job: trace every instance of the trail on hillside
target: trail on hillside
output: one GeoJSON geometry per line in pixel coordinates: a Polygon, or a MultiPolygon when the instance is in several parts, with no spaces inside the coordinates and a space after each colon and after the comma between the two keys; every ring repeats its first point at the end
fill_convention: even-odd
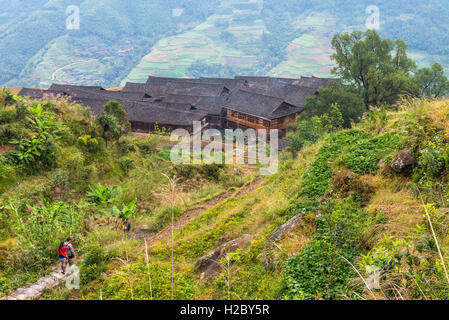
{"type": "MultiPolygon", "coordinates": [[[[2,298],[1,300],[38,300],[46,291],[56,287],[68,280],[72,281],[74,274],[75,270],[67,266],[67,271],[64,275],[60,270],[59,264],[57,267],[53,267],[51,274],[41,278],[30,286],[24,288],[20,288],[14,291],[7,296],[2,298]]],[[[73,267],[77,267],[74,264],[73,267]]]]}
{"type": "MultiPolygon", "coordinates": [[[[240,188],[236,190],[228,191],[212,199],[202,202],[195,207],[188,210],[181,215],[178,220],[174,222],[174,231],[178,230],[195,218],[204,212],[222,202],[231,197],[239,197],[243,194],[248,194],[252,192],[259,187],[260,187],[264,180],[264,177],[258,177],[247,183],[240,188]]],[[[147,237],[146,239],[148,242],[150,244],[170,236],[171,232],[171,225],[168,226],[156,233],[147,237]]],[[[145,233],[140,230],[137,231],[137,238],[142,239],[145,237],[145,233]]]]}

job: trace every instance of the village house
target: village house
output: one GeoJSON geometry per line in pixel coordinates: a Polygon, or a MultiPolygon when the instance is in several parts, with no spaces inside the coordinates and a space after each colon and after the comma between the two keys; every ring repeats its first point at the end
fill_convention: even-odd
{"type": "Polygon", "coordinates": [[[99,86],[81,86],[58,84],[52,84],[48,90],[24,88],[20,91],[19,95],[35,100],[46,98],[64,98],[91,108],[92,112],[96,115],[100,115],[103,111],[103,107],[108,101],[113,100],[121,103],[128,115],[133,131],[144,132],[152,131],[156,125],[171,130],[182,128],[191,132],[193,128],[193,121],[201,121],[203,128],[213,127],[218,129],[235,128],[249,128],[269,130],[279,128],[281,137],[285,135],[288,125],[302,112],[307,98],[318,93],[319,88],[327,86],[328,82],[339,80],[313,77],[302,77],[297,79],[265,77],[237,76],[233,79],[217,78],[200,78],[196,79],[182,78],[171,78],[150,76],[145,83],[133,83],[129,82],[119,91],[107,90],[99,86]]]}

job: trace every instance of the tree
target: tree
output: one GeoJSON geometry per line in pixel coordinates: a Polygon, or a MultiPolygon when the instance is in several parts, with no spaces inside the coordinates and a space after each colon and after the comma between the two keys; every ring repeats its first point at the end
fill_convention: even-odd
{"type": "Polygon", "coordinates": [[[375,30],[369,30],[364,33],[360,31],[335,35],[332,40],[332,47],[336,52],[330,57],[335,61],[337,65],[331,72],[340,77],[344,82],[354,85],[361,93],[367,108],[371,105],[379,105],[385,103],[393,103],[397,100],[398,94],[405,92],[412,93],[415,87],[415,83],[412,74],[416,67],[416,63],[406,55],[407,47],[406,42],[399,40],[381,39],[375,30]]]}
{"type": "Polygon", "coordinates": [[[117,140],[123,135],[128,133],[132,129],[126,113],[121,104],[111,99],[104,107],[104,112],[99,116],[97,120],[103,132],[103,138],[107,141],[114,139],[117,140]]]}
{"type": "Polygon", "coordinates": [[[103,138],[106,142],[111,140],[114,139],[118,140],[121,136],[121,132],[119,127],[118,120],[115,116],[112,115],[107,113],[103,113],[97,120],[103,132],[103,138]]]}
{"type": "Polygon", "coordinates": [[[438,97],[446,95],[449,93],[449,82],[448,78],[444,74],[444,70],[442,66],[438,63],[434,63],[430,68],[423,68],[418,70],[415,75],[415,79],[417,86],[419,90],[418,95],[423,96],[427,98],[438,97]]]}
{"type": "Polygon", "coordinates": [[[123,134],[121,135],[126,134],[131,131],[131,125],[128,119],[128,116],[122,105],[116,101],[112,100],[110,100],[104,107],[105,114],[106,113],[114,116],[117,118],[119,126],[120,126],[120,130],[123,134]]]}
{"type": "Polygon", "coordinates": [[[307,98],[305,105],[306,112],[302,113],[301,118],[304,119],[309,119],[315,116],[320,116],[328,112],[332,104],[336,103],[340,106],[340,110],[344,121],[343,127],[350,128],[352,121],[357,122],[366,110],[363,98],[358,93],[358,92],[349,86],[345,86],[340,83],[330,82],[329,83],[328,87],[321,88],[318,95],[313,95],[307,98]]]}

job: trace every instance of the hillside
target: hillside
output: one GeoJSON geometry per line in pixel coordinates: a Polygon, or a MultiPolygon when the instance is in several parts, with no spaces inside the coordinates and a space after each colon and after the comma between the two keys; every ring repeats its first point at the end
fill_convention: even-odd
{"type": "MultiPolygon", "coordinates": [[[[175,298],[180,299],[385,299],[447,299],[448,282],[438,252],[439,246],[447,265],[447,184],[448,100],[426,101],[419,100],[405,103],[397,109],[386,109],[374,111],[357,126],[325,136],[316,144],[308,146],[295,157],[284,153],[280,172],[258,183],[248,192],[238,193],[190,218],[175,231],[175,298]],[[222,266],[213,280],[202,281],[205,276],[198,265],[199,258],[231,240],[240,238],[245,235],[250,235],[250,244],[242,245],[238,250],[219,260],[222,266]],[[420,163],[415,168],[394,166],[406,151],[398,154],[399,150],[407,150],[420,163]],[[286,227],[279,238],[273,237],[273,231],[293,217],[299,218],[290,230],[286,227]],[[379,287],[366,285],[374,271],[379,270],[379,287]],[[424,202],[438,240],[434,241],[423,203],[424,202]],[[273,246],[268,239],[276,239],[273,246]]],[[[149,259],[148,267],[143,243],[122,263],[110,262],[106,274],[100,279],[91,283],[79,293],[71,294],[65,290],[55,292],[46,298],[64,297],[95,299],[101,294],[104,299],[170,299],[170,233],[152,234],[147,238],[149,259]],[[147,278],[143,274],[151,277],[151,288],[147,278]]]]}
{"type": "MultiPolygon", "coordinates": [[[[61,0],[33,1],[33,5],[23,5],[23,1],[1,0],[0,7],[5,14],[0,14],[0,85],[17,86],[47,87],[53,82],[116,87],[128,80],[142,82],[149,73],[159,76],[194,77],[200,76],[229,77],[240,73],[288,77],[304,75],[328,76],[332,64],[329,57],[331,36],[337,32],[365,29],[366,8],[373,3],[369,1],[345,0],[336,5],[334,1],[307,1],[287,0],[282,2],[271,0],[221,0],[169,1],[155,0],[149,1],[137,0],[125,4],[121,1],[61,0]],[[65,30],[66,8],[70,5],[79,6],[81,26],[79,30],[65,30]]],[[[394,39],[399,38],[407,42],[412,56],[422,65],[428,65],[435,61],[441,63],[447,71],[449,64],[447,56],[449,45],[448,33],[445,18],[448,14],[448,9],[444,0],[416,1],[399,2],[377,1],[380,12],[381,27],[379,31],[382,36],[394,39]]]]}
{"type": "Polygon", "coordinates": [[[2,91],[0,117],[1,225],[0,252],[0,292],[5,295],[46,275],[54,264],[52,251],[69,232],[74,237],[81,269],[81,289],[72,291],[65,288],[57,288],[47,293],[43,299],[130,299],[171,299],[171,250],[170,215],[174,213],[174,299],[448,299],[446,271],[448,245],[447,197],[449,125],[448,120],[449,100],[420,100],[406,101],[398,107],[386,107],[373,110],[352,128],[324,134],[316,143],[306,145],[296,156],[287,151],[282,153],[279,172],[269,177],[259,177],[252,167],[235,167],[175,165],[166,160],[170,143],[164,135],[109,137],[86,109],[60,100],[31,105],[2,91]],[[133,239],[125,241],[118,227],[119,218],[129,214],[133,223],[133,239]],[[39,153],[31,152],[32,161],[27,161],[28,138],[38,135],[39,153]],[[181,178],[175,187],[176,195],[172,204],[167,180],[163,173],[181,178]],[[212,268],[201,257],[218,248],[220,254],[212,255],[220,267],[212,268]],[[378,271],[379,288],[369,283],[370,276],[378,271]],[[8,143],[12,139],[22,142],[15,145],[8,143]]]}

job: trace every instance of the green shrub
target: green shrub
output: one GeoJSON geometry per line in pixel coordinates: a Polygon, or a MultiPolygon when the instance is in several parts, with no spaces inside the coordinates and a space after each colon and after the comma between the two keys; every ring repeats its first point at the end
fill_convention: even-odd
{"type": "Polygon", "coordinates": [[[52,189],[59,188],[62,193],[68,191],[71,185],[70,176],[69,178],[69,173],[65,170],[58,168],[50,173],[49,179],[49,183],[52,188],[52,189]]]}
{"type": "Polygon", "coordinates": [[[110,257],[106,251],[103,247],[96,243],[92,243],[83,248],[83,261],[80,267],[80,279],[82,284],[86,284],[89,282],[99,278],[102,273],[106,270],[106,263],[110,257]]]}
{"type": "Polygon", "coordinates": [[[84,136],[80,136],[77,140],[78,144],[82,149],[86,151],[94,154],[103,151],[104,147],[103,139],[92,138],[90,135],[82,135],[84,136]]]}
{"type": "Polygon", "coordinates": [[[23,138],[24,134],[24,131],[19,124],[6,124],[0,126],[0,145],[5,145],[10,143],[10,141],[19,139],[23,138]]]}
{"type": "Polygon", "coordinates": [[[437,140],[436,142],[428,141],[424,148],[420,151],[420,155],[418,161],[424,174],[431,178],[435,178],[439,176],[445,165],[443,157],[441,153],[442,145],[442,140],[437,140]]]}
{"type": "Polygon", "coordinates": [[[9,185],[16,180],[16,168],[13,166],[9,164],[3,163],[0,162],[0,192],[1,192],[9,185]]]}
{"type": "Polygon", "coordinates": [[[3,277],[0,277],[0,292],[4,294],[7,294],[10,290],[14,289],[12,288],[14,287],[11,279],[3,277]]]}
{"type": "Polygon", "coordinates": [[[356,204],[348,200],[329,209],[323,208],[320,216],[316,218],[317,230],[313,239],[298,253],[289,258],[283,274],[286,285],[286,293],[291,298],[318,299],[316,298],[336,299],[345,297],[356,298],[356,293],[360,294],[359,289],[352,289],[348,282],[357,275],[351,266],[345,259],[353,263],[355,258],[362,252],[360,246],[360,236],[366,223],[367,216],[362,210],[358,209],[356,204]]]}
{"type": "Polygon", "coordinates": [[[120,168],[126,176],[128,176],[130,170],[135,168],[135,165],[134,160],[127,157],[121,157],[119,160],[119,164],[120,168]]]}
{"type": "Polygon", "coordinates": [[[9,108],[1,109],[0,110],[0,125],[14,122],[16,119],[16,113],[15,108],[7,107],[9,108]]]}
{"type": "MultiPolygon", "coordinates": [[[[151,217],[148,223],[147,224],[148,230],[151,232],[158,232],[171,223],[171,218],[172,210],[171,206],[166,206],[161,209],[155,212],[151,217]]],[[[174,210],[174,215],[175,221],[178,219],[181,213],[181,208],[175,205],[174,210]]]]}
{"type": "Polygon", "coordinates": [[[8,106],[14,104],[14,103],[16,100],[13,94],[5,88],[3,88],[0,92],[0,107],[8,106]]]}
{"type": "Polygon", "coordinates": [[[116,197],[120,192],[122,188],[115,186],[104,186],[100,184],[98,184],[95,188],[91,186],[90,185],[89,190],[87,193],[87,201],[91,203],[100,204],[98,205],[105,204],[112,204],[116,197]]]}
{"type": "Polygon", "coordinates": [[[375,174],[379,168],[379,162],[385,155],[401,148],[399,136],[396,134],[388,133],[383,135],[370,138],[361,139],[355,143],[349,146],[348,150],[342,155],[341,160],[347,168],[359,174],[375,174]]]}

